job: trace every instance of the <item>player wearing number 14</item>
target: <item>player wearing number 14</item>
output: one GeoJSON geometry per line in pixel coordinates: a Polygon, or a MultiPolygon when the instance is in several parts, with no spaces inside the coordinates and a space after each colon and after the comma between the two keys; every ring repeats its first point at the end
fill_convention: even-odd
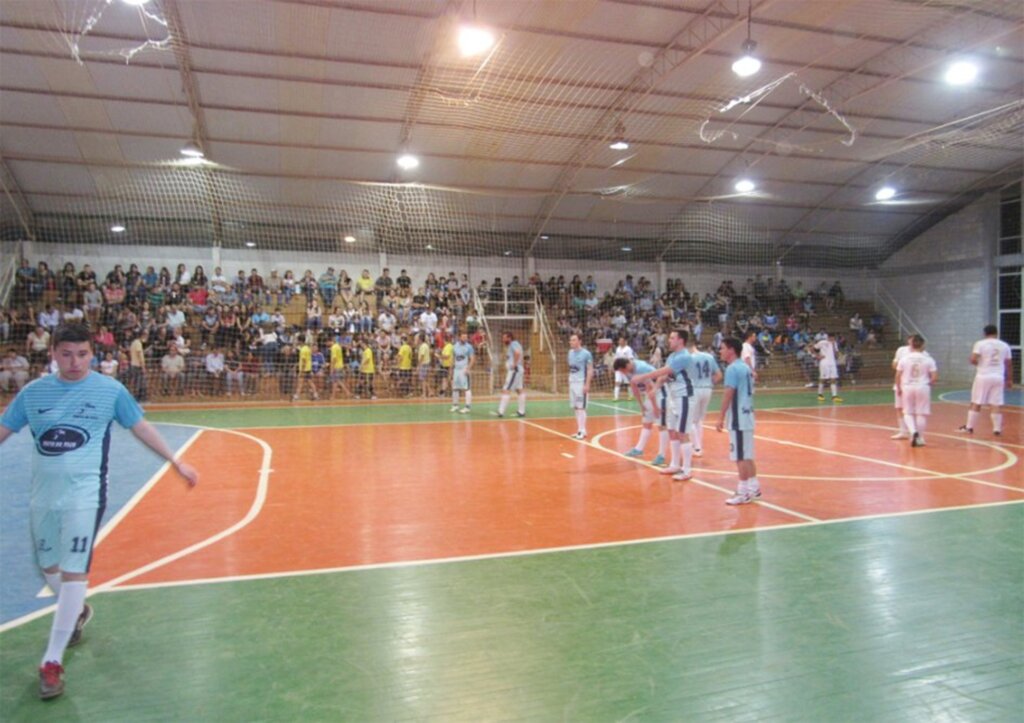
{"type": "Polygon", "coordinates": [[[53,333],[51,352],[59,372],[25,385],[0,418],[0,442],[29,425],[35,445],[33,458],[30,516],[37,561],[48,586],[58,597],[48,645],[39,670],[41,699],[57,698],[64,690],[62,659],[66,648],[80,642],[84,625],[92,618],[92,609],[85,601],[93,548],[105,507],[111,424],[116,421],[168,462],[193,486],[199,480],[196,471],[188,465],[178,462],[156,429],[143,419],[142,409],[118,381],[89,370],[93,354],[89,329],[83,324],[66,324],[53,333]]]}

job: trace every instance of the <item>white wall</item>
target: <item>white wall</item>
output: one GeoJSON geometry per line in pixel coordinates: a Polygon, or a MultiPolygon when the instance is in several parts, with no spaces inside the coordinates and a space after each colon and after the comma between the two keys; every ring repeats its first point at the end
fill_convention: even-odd
{"type": "Polygon", "coordinates": [[[968,361],[972,344],[983,336],[982,327],[994,321],[994,268],[993,263],[998,226],[998,195],[990,194],[931,228],[888,259],[879,271],[880,281],[926,336],[928,349],[938,362],[940,377],[947,381],[967,382],[973,378],[973,370],[968,361]]]}

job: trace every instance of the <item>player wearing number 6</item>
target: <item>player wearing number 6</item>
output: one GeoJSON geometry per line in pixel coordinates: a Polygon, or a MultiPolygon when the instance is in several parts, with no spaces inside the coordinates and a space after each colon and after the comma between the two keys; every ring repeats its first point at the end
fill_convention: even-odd
{"type": "Polygon", "coordinates": [[[583,348],[579,335],[574,333],[569,337],[570,349],[567,356],[569,375],[569,387],[570,403],[575,411],[578,429],[573,438],[581,440],[586,438],[587,402],[593,375],[594,367],[593,358],[589,350],[583,348]]]}
{"type": "Polygon", "coordinates": [[[728,427],[730,438],[730,459],[737,463],[739,481],[735,495],[726,500],[726,504],[733,505],[747,504],[761,497],[761,493],[754,460],[754,444],[753,373],[749,366],[740,358],[743,346],[739,340],[734,338],[726,338],[721,341],[720,356],[727,364],[724,379],[724,392],[720,416],[715,429],[720,432],[728,427]]]}
{"type": "Polygon", "coordinates": [[[66,648],[81,641],[82,628],[92,618],[92,609],[85,601],[93,547],[106,504],[111,422],[116,421],[172,465],[192,486],[198,482],[197,472],[187,464],[178,462],[156,429],[143,419],[143,411],[125,387],[112,378],[89,371],[93,354],[89,329],[83,324],[66,324],[53,333],[51,351],[59,372],[35,381],[24,387],[0,418],[0,444],[27,425],[31,429],[36,451],[32,463],[31,526],[37,561],[48,586],[58,597],[48,645],[40,666],[40,695],[43,700],[59,696],[64,690],[62,659],[66,648]]]}
{"type": "Polygon", "coordinates": [[[930,409],[930,397],[931,385],[937,381],[937,369],[934,359],[924,352],[925,343],[923,337],[915,334],[910,339],[911,351],[898,362],[895,376],[896,392],[901,399],[905,424],[911,436],[911,446],[918,447],[925,446],[923,435],[930,409]]]}

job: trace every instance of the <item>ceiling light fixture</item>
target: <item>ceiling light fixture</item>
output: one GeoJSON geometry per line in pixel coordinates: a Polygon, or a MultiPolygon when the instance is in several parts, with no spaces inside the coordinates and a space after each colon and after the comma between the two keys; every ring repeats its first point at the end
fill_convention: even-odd
{"type": "Polygon", "coordinates": [[[632,247],[628,246],[623,246],[622,248],[621,246],[621,251],[626,252],[632,252],[632,247]]]}
{"type": "Polygon", "coordinates": [[[426,250],[432,251],[436,249],[435,248],[432,244],[428,244],[425,246],[426,250]]]}
{"type": "Polygon", "coordinates": [[[609,148],[613,150],[626,150],[630,148],[629,144],[625,139],[625,127],[622,121],[617,121],[615,129],[615,133],[611,142],[609,148]]]}
{"type": "Polygon", "coordinates": [[[951,85],[965,85],[973,82],[976,78],[978,73],[978,69],[977,65],[969,61],[956,61],[949,65],[944,78],[947,83],[951,85]]]}
{"type": "Polygon", "coordinates": [[[111,226],[110,231],[114,233],[122,233],[126,231],[126,227],[123,225],[118,223],[111,226]]]}
{"type": "Polygon", "coordinates": [[[495,43],[495,37],[492,31],[482,26],[475,25],[461,25],[458,31],[457,42],[461,56],[467,58],[480,55],[491,49],[495,43]]]}
{"type": "Polygon", "coordinates": [[[420,165],[420,161],[416,156],[409,154],[403,154],[396,161],[398,166],[404,170],[412,170],[416,168],[420,165]]]}
{"type": "Polygon", "coordinates": [[[751,180],[747,178],[742,178],[735,183],[734,187],[737,192],[742,193],[750,193],[756,189],[756,184],[751,180]]]}
{"type": "Polygon", "coordinates": [[[122,0],[123,4],[134,6],[141,6],[147,4],[150,0],[122,0]]]}
{"type": "Polygon", "coordinates": [[[249,248],[253,248],[257,246],[256,242],[252,241],[245,241],[245,246],[249,248]]]}
{"type": "Polygon", "coordinates": [[[752,0],[748,0],[748,8],[747,37],[741,47],[743,55],[732,64],[732,69],[735,74],[741,77],[748,77],[758,72],[761,67],[761,62],[754,54],[757,44],[751,37],[752,13],[752,0]]]}
{"type": "Polygon", "coordinates": [[[875,199],[879,201],[885,201],[894,198],[896,194],[896,190],[890,186],[884,186],[875,193],[875,199]]]}
{"type": "Polygon", "coordinates": [[[542,240],[548,240],[550,237],[547,235],[541,235],[540,238],[542,240]]]}
{"type": "Polygon", "coordinates": [[[357,239],[354,236],[350,235],[346,235],[343,239],[345,243],[355,243],[357,239]]]}
{"type": "Polygon", "coordinates": [[[198,145],[193,142],[189,142],[179,150],[180,154],[189,158],[205,158],[205,153],[198,145]]]}

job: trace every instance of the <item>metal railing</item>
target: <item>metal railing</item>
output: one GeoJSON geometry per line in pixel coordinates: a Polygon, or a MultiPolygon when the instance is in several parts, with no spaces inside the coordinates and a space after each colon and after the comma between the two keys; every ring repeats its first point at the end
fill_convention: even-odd
{"type": "Polygon", "coordinates": [[[536,326],[540,343],[538,353],[547,353],[551,356],[552,382],[552,393],[558,393],[558,367],[556,349],[553,336],[547,318],[547,314],[543,304],[535,296],[535,317],[534,322],[536,326]]]}
{"type": "Polygon", "coordinates": [[[15,277],[18,267],[20,254],[14,253],[10,253],[4,258],[0,270],[0,307],[4,307],[8,306],[15,283],[15,277]]]}
{"type": "Polygon", "coordinates": [[[533,318],[538,301],[536,291],[533,287],[525,286],[515,286],[511,287],[493,288],[486,292],[486,298],[480,299],[480,295],[475,290],[474,295],[482,303],[483,316],[500,317],[511,319],[521,319],[525,320],[533,318]]]}
{"type": "Polygon", "coordinates": [[[879,279],[874,280],[874,307],[876,311],[884,310],[887,315],[892,318],[896,325],[899,339],[903,339],[911,333],[924,336],[919,326],[913,321],[879,279]]]}
{"type": "Polygon", "coordinates": [[[488,358],[486,361],[486,366],[480,366],[489,370],[488,377],[488,392],[493,393],[495,386],[495,379],[494,360],[498,357],[493,346],[494,340],[490,330],[485,311],[485,307],[477,291],[474,289],[472,295],[473,305],[477,316],[485,334],[485,347],[487,350],[488,358]]]}

